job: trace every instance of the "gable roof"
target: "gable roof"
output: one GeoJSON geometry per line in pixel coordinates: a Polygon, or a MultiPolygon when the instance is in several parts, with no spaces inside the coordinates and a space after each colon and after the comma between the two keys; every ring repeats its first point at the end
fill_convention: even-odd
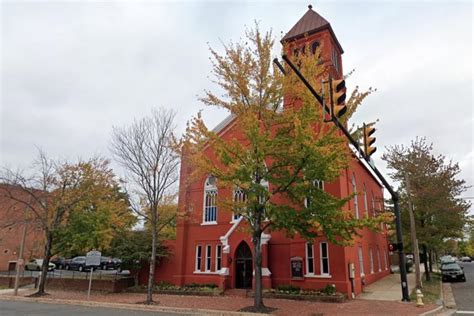
{"type": "Polygon", "coordinates": [[[308,10],[303,16],[290,30],[281,40],[282,43],[295,40],[315,33],[324,29],[328,29],[340,50],[343,54],[343,50],[335,35],[329,22],[324,18],[312,9],[312,5],[308,5],[308,10]]]}

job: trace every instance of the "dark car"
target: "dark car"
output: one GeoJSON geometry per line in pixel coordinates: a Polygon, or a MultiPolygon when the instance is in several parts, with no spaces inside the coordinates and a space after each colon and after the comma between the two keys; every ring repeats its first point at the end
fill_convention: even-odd
{"type": "Polygon", "coordinates": [[[102,256],[100,262],[100,269],[105,270],[111,269],[115,269],[115,265],[112,257],[108,257],[102,256]]]}
{"type": "Polygon", "coordinates": [[[114,263],[114,269],[115,269],[119,272],[123,271],[122,270],[122,260],[118,258],[114,258],[112,259],[114,263]]]}
{"type": "Polygon", "coordinates": [[[465,275],[463,269],[459,264],[455,263],[448,263],[441,266],[442,281],[459,280],[465,282],[466,280],[465,275]]]}
{"type": "Polygon", "coordinates": [[[70,260],[66,260],[66,267],[65,265],[66,270],[76,270],[81,272],[82,271],[90,270],[91,267],[90,266],[86,266],[86,257],[84,256],[77,256],[79,257],[75,257],[69,261],[70,260]]]}
{"type": "Polygon", "coordinates": [[[57,257],[53,259],[50,262],[54,263],[57,269],[63,269],[66,265],[66,259],[63,257],[57,257]]]}

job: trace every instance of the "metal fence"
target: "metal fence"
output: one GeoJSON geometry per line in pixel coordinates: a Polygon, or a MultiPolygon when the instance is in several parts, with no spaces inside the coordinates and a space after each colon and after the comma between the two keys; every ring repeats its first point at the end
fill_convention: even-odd
{"type": "MultiPolygon", "coordinates": [[[[47,278],[77,279],[90,279],[90,271],[84,271],[80,272],[75,270],[56,270],[47,272],[47,278]]],[[[118,279],[130,277],[130,271],[126,270],[119,272],[116,270],[94,270],[92,275],[93,279],[116,280],[118,279]]],[[[34,271],[24,270],[20,272],[20,277],[39,277],[41,271],[34,271]]],[[[15,277],[17,271],[11,270],[13,271],[0,271],[0,277],[15,277]]]]}

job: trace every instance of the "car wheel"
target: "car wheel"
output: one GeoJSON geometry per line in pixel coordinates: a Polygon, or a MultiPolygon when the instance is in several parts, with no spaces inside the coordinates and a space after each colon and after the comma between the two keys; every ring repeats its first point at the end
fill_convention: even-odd
{"type": "Polygon", "coordinates": [[[69,270],[70,269],[69,265],[66,265],[65,268],[65,270],[69,270]]]}
{"type": "Polygon", "coordinates": [[[122,272],[122,268],[120,267],[118,267],[117,270],[117,272],[121,273],[122,272]]]}
{"type": "Polygon", "coordinates": [[[78,269],[79,272],[82,272],[83,271],[83,267],[81,266],[79,266],[78,269]]]}

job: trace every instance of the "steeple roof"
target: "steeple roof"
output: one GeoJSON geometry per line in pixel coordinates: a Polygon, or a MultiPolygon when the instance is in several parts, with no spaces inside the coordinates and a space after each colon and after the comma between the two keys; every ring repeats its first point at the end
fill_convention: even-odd
{"type": "Polygon", "coordinates": [[[343,50],[334,33],[329,22],[324,18],[312,9],[312,5],[308,5],[308,10],[302,17],[290,30],[281,40],[282,43],[298,39],[303,37],[309,35],[313,34],[324,29],[328,29],[343,54],[343,50]]]}

